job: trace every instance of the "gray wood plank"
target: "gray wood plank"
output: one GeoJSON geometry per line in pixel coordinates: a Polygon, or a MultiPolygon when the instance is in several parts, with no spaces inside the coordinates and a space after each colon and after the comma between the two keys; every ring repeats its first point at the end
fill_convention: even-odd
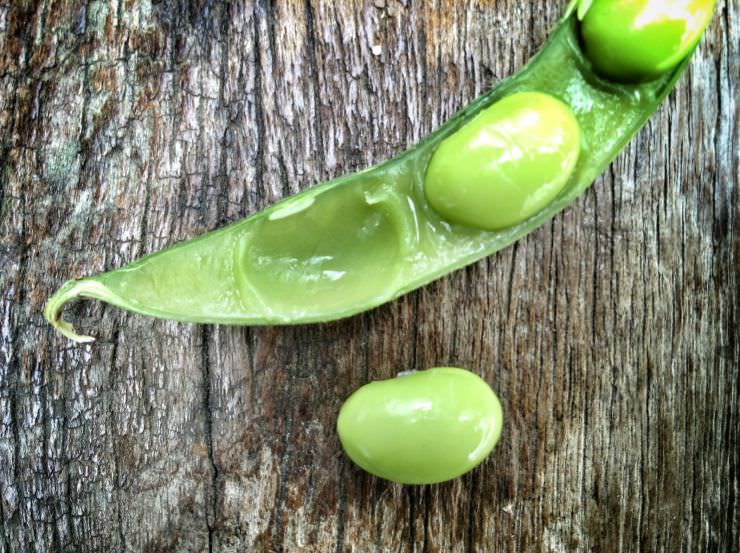
{"type": "Polygon", "coordinates": [[[409,552],[734,551],[740,534],[738,401],[740,232],[738,134],[739,14],[737,2],[722,1],[688,71],[665,104],[582,199],[541,229],[493,256],[380,308],[340,322],[285,328],[216,327],[151,320],[87,300],[71,306],[68,314],[99,341],[76,347],[46,326],[40,313],[47,297],[65,279],[121,266],[147,253],[224,225],[323,180],[372,165],[412,145],[485,90],[521,67],[534,54],[558,19],[565,2],[513,1],[410,2],[399,0],[192,2],[128,0],[0,2],[0,552],[31,551],[368,551],[409,552]],[[493,385],[504,403],[506,422],[501,442],[484,464],[459,480],[435,486],[401,487],[367,476],[344,457],[333,427],[341,401],[364,382],[435,365],[468,366],[493,385]]]}

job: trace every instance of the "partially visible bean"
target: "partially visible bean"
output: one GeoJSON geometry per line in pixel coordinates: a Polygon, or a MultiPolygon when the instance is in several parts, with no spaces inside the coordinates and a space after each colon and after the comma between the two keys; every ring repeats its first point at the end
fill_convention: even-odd
{"type": "Polygon", "coordinates": [[[581,30],[586,55],[600,74],[617,81],[635,83],[654,79],[676,66],[695,46],[709,22],[714,8],[715,0],[594,0],[588,7],[582,22],[581,30]]]}
{"type": "Polygon", "coordinates": [[[559,100],[547,94],[536,92],[520,92],[501,99],[480,113],[468,124],[441,143],[431,160],[425,178],[425,192],[430,205],[445,219],[451,222],[488,230],[498,230],[522,222],[552,201],[568,181],[576,165],[580,148],[580,129],[571,109],[559,100]]]}
{"type": "Polygon", "coordinates": [[[457,368],[433,368],[388,380],[369,383],[352,394],[342,407],[338,419],[337,428],[341,443],[349,457],[357,464],[370,473],[395,482],[407,484],[429,484],[453,479],[469,471],[485,459],[499,439],[503,418],[500,402],[488,384],[472,372],[457,368]]]}

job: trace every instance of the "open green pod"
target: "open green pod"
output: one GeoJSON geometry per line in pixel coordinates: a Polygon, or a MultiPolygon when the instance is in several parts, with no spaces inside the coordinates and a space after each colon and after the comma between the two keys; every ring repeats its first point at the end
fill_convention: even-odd
{"type": "MultiPolygon", "coordinates": [[[[145,257],[121,269],[65,283],[49,300],[44,313],[49,322],[70,339],[89,342],[93,338],[78,335],[61,317],[65,303],[80,297],[95,298],[139,314],[188,322],[254,325],[307,323],[334,320],[373,308],[501,249],[547,221],[581,195],[653,113],[684,70],[688,56],[668,72],[648,83],[624,84],[611,82],[596,74],[580,46],[580,26],[574,2],[538,55],[524,69],[469,105],[420,144],[381,165],[333,180],[291,197],[234,224],[145,257]],[[534,164],[519,173],[517,165],[499,175],[539,174],[550,186],[539,202],[529,203],[527,194],[510,204],[522,208],[515,217],[464,218],[430,201],[438,191],[431,191],[427,175],[436,153],[444,151],[467,126],[496,108],[497,103],[521,94],[550,99],[564,108],[556,119],[576,130],[563,135],[561,155],[543,172],[533,169],[540,159],[523,157],[522,163],[534,164]],[[555,162],[562,163],[561,174],[551,175],[555,162]]],[[[454,201],[454,193],[443,198],[445,202],[454,201]]],[[[477,158],[472,154],[461,166],[477,158]]],[[[584,12],[588,3],[579,3],[584,12]]]]}

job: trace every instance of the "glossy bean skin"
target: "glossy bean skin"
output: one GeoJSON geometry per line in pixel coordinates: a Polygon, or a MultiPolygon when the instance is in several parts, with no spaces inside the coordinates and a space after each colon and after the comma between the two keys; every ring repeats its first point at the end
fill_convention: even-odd
{"type": "Polygon", "coordinates": [[[394,482],[406,484],[430,484],[453,479],[469,471],[485,459],[498,441],[502,429],[503,415],[500,402],[488,384],[476,375],[464,369],[444,367],[411,373],[388,380],[369,383],[352,394],[343,405],[338,418],[337,429],[344,450],[355,463],[372,474],[394,482]]]}
{"type": "Polygon", "coordinates": [[[608,82],[596,73],[581,48],[580,24],[575,11],[579,3],[574,2],[539,54],[522,70],[476,100],[416,146],[381,165],[316,186],[226,227],[141,258],[119,269],[64,283],[48,302],[43,313],[53,326],[73,341],[92,341],[91,337],[79,334],[61,317],[64,304],[80,297],[96,298],[135,313],[178,321],[248,325],[295,324],[330,321],[371,309],[501,249],[549,220],[579,197],[643,125],[673,87],[687,64],[686,58],[658,79],[637,85],[608,82]],[[572,169],[569,156],[564,156],[566,179],[549,171],[544,183],[556,182],[554,197],[545,203],[511,216],[483,220],[484,228],[459,223],[436,211],[428,199],[425,181],[434,156],[455,133],[465,135],[477,116],[505,99],[523,93],[543,94],[567,105],[579,128],[580,153],[572,169]]]}
{"type": "Polygon", "coordinates": [[[539,211],[556,197],[569,180],[575,168],[580,148],[580,132],[577,120],[568,106],[552,96],[537,92],[521,92],[503,98],[481,112],[465,126],[442,142],[432,157],[425,178],[425,194],[432,208],[448,221],[486,230],[500,230],[521,222],[539,211]]]}
{"type": "Polygon", "coordinates": [[[677,65],[695,46],[709,22],[714,8],[715,0],[593,0],[583,18],[581,31],[586,54],[599,73],[613,80],[630,83],[641,82],[657,78],[677,65]]]}

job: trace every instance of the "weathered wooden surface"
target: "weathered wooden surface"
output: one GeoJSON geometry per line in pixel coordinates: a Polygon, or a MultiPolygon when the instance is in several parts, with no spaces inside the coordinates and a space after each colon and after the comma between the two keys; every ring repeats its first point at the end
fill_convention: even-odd
{"type": "Polygon", "coordinates": [[[565,1],[277,1],[232,2],[0,0],[0,551],[377,551],[410,552],[739,551],[740,420],[738,413],[740,206],[738,143],[739,6],[721,0],[714,21],[678,89],[600,180],[577,204],[513,247],[372,312],[336,323],[290,328],[234,328],[176,324],[131,315],[95,302],[77,302],[68,315],[99,338],[92,346],[75,347],[45,324],[40,313],[46,297],[65,279],[121,266],[137,257],[226,224],[314,183],[382,160],[411,145],[488,87],[518,69],[535,52],[562,11],[565,1]],[[341,401],[360,384],[407,369],[448,364],[472,368],[498,389],[507,417],[502,441],[486,464],[454,483],[418,488],[391,485],[363,474],[342,455],[333,427],[341,401]]]}

